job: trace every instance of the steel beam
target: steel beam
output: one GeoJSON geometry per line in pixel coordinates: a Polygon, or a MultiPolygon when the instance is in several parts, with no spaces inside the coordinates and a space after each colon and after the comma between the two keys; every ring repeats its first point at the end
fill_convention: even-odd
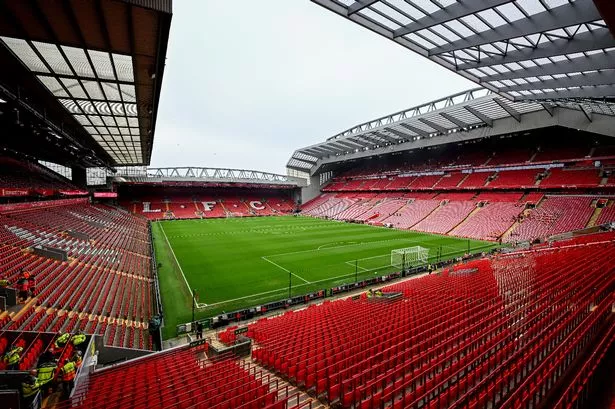
{"type": "Polygon", "coordinates": [[[387,130],[389,132],[394,134],[402,139],[407,139],[412,136],[407,134],[406,134],[395,129],[388,127],[384,129],[387,130]]]}
{"type": "MultiPolygon", "coordinates": [[[[517,50],[511,51],[502,56],[494,55],[476,62],[458,64],[457,69],[458,71],[489,66],[557,56],[563,55],[609,48],[615,47],[615,40],[607,29],[600,29],[593,32],[587,32],[576,35],[572,40],[562,39],[541,43],[535,48],[524,48],[517,50]]],[[[491,76],[486,76],[484,80],[491,80],[491,76]]]]}
{"type": "Polygon", "coordinates": [[[447,113],[441,112],[443,113],[439,113],[439,115],[458,126],[462,128],[468,127],[471,124],[468,124],[458,119],[447,113]]]}
{"type": "MultiPolygon", "coordinates": [[[[323,153],[313,149],[309,149],[309,148],[307,149],[302,149],[298,152],[304,153],[311,156],[320,157],[323,153]]],[[[304,161],[303,159],[295,158],[293,159],[304,161]]]]}
{"type": "Polygon", "coordinates": [[[397,141],[397,139],[389,136],[383,133],[378,131],[371,132],[378,137],[383,139],[391,143],[396,143],[397,141]]]}
{"type": "Polygon", "coordinates": [[[399,125],[417,134],[417,135],[425,137],[429,135],[429,133],[428,132],[421,129],[405,123],[404,123],[399,124],[399,125]]]}
{"type": "Polygon", "coordinates": [[[351,149],[363,148],[363,145],[360,145],[359,143],[346,139],[337,139],[336,142],[341,145],[346,146],[351,149]]]}
{"type": "Polygon", "coordinates": [[[427,119],[421,118],[418,119],[418,120],[437,131],[441,132],[442,133],[446,133],[450,130],[446,128],[431,121],[427,119]]]}
{"type": "Polygon", "coordinates": [[[520,91],[542,89],[553,89],[577,87],[615,84],[615,70],[606,70],[598,72],[592,72],[585,74],[581,74],[568,77],[553,78],[545,80],[516,85],[507,86],[499,88],[499,90],[505,92],[520,91]]]}
{"type": "Polygon", "coordinates": [[[380,0],[360,0],[362,1],[357,1],[349,6],[348,8],[347,15],[349,16],[358,12],[378,2],[380,0]]]}
{"type": "Polygon", "coordinates": [[[493,101],[502,108],[518,122],[521,122],[521,114],[512,107],[499,98],[494,98],[493,101]]]}
{"type": "Polygon", "coordinates": [[[397,37],[409,34],[454,20],[511,2],[511,0],[487,0],[473,1],[463,0],[425,16],[394,31],[393,36],[397,37]]]}
{"type": "Polygon", "coordinates": [[[371,147],[373,147],[375,145],[372,141],[366,140],[367,139],[361,137],[361,135],[353,135],[353,136],[346,138],[357,143],[361,144],[362,148],[371,147]]]}
{"type": "Polygon", "coordinates": [[[514,101],[540,100],[549,99],[582,98],[602,98],[615,96],[615,85],[611,85],[589,86],[585,87],[559,91],[554,91],[518,97],[514,101]]]}
{"type": "MultiPolygon", "coordinates": [[[[348,147],[344,145],[339,143],[339,141],[329,141],[330,146],[331,146],[342,149],[344,152],[344,153],[348,151],[349,149],[348,147]]],[[[352,150],[354,150],[353,148],[352,150]]]]}
{"type": "Polygon", "coordinates": [[[480,82],[486,82],[508,80],[519,78],[523,78],[562,74],[608,69],[615,67],[615,54],[611,53],[603,52],[582,57],[564,60],[553,63],[548,63],[504,73],[491,75],[481,78],[480,82]]]}
{"type": "Polygon", "coordinates": [[[479,46],[544,32],[561,28],[590,22],[602,19],[592,0],[578,0],[574,2],[565,4],[547,11],[536,14],[528,18],[516,21],[510,24],[505,24],[496,28],[479,33],[435,48],[429,51],[430,56],[479,46]]]}
{"type": "Polygon", "coordinates": [[[484,123],[490,127],[493,127],[493,119],[482,113],[474,108],[470,106],[464,106],[463,108],[465,109],[484,123]]]}

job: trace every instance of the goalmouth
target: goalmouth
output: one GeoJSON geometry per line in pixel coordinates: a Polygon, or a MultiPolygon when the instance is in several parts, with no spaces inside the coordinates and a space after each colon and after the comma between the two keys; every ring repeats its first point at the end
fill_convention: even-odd
{"type": "Polygon", "coordinates": [[[402,269],[423,265],[427,264],[429,253],[429,249],[421,246],[414,246],[405,248],[391,250],[391,266],[402,269]]]}

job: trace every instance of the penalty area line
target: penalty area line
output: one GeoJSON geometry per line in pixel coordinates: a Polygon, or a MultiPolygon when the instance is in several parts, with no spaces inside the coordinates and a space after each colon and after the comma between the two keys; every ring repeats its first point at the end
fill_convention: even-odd
{"type": "Polygon", "coordinates": [[[289,273],[294,276],[305,282],[306,284],[310,284],[312,283],[306,280],[302,277],[281,266],[278,264],[270,260],[265,256],[262,256],[261,258],[266,261],[270,263],[288,273],[289,273]]]}

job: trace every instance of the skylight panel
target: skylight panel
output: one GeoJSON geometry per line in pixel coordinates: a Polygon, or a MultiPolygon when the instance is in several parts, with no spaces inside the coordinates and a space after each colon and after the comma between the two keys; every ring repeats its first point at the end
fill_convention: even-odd
{"type": "Polygon", "coordinates": [[[136,102],[136,94],[134,85],[123,84],[119,84],[119,88],[122,98],[124,102],[136,102]]]}
{"type": "Polygon", "coordinates": [[[56,97],[70,97],[66,92],[62,86],[54,77],[42,76],[36,76],[42,84],[56,97]]]}
{"type": "MultiPolygon", "coordinates": [[[[542,12],[546,11],[545,7],[543,6],[539,0],[516,0],[516,4],[522,8],[525,12],[531,16],[542,12]]],[[[565,4],[568,0],[563,0],[565,4]]],[[[544,1],[544,3],[549,3],[549,1],[544,1]]]]}
{"type": "Polygon", "coordinates": [[[88,49],[88,53],[91,59],[97,75],[101,79],[112,80],[116,80],[115,76],[109,55],[109,53],[99,51],[89,50],[88,49]]]}
{"type": "Polygon", "coordinates": [[[131,56],[126,55],[112,54],[113,60],[117,74],[118,80],[123,81],[130,82],[134,82],[133,64],[131,56]]]}
{"type": "Polygon", "coordinates": [[[22,62],[27,68],[34,72],[44,73],[48,73],[50,72],[36,53],[25,40],[6,37],[0,37],[7,46],[22,62]]]}
{"type": "Polygon", "coordinates": [[[487,25],[477,17],[474,15],[469,15],[462,18],[460,19],[462,20],[476,31],[480,33],[486,31],[490,29],[491,28],[487,25]]]}
{"type": "Polygon", "coordinates": [[[98,82],[94,81],[87,80],[83,80],[82,83],[87,93],[91,99],[96,99],[100,100],[105,99],[105,98],[101,90],[98,82]]]}
{"type": "Polygon", "coordinates": [[[364,9],[359,13],[371,19],[387,28],[391,30],[395,30],[400,28],[400,24],[396,23],[389,19],[379,14],[368,8],[364,9]]]}
{"type": "Polygon", "coordinates": [[[384,14],[388,16],[392,19],[404,25],[410,24],[412,21],[407,17],[396,10],[383,3],[379,2],[371,6],[374,9],[379,11],[384,14]]]}
{"type": "Polygon", "coordinates": [[[101,82],[101,85],[107,100],[110,101],[121,101],[121,97],[118,88],[117,84],[108,82],[101,82]]]}
{"type": "Polygon", "coordinates": [[[503,19],[496,13],[491,9],[487,9],[477,14],[483,18],[490,26],[494,28],[507,24],[505,20],[503,19]]]}
{"type": "Polygon", "coordinates": [[[526,18],[524,14],[512,3],[507,3],[495,8],[500,12],[511,22],[512,22],[526,18]]]}
{"type": "Polygon", "coordinates": [[[32,43],[36,48],[47,64],[55,74],[62,75],[68,75],[72,77],[73,73],[66,61],[60,52],[57,46],[53,44],[43,43],[33,41],[32,43]]]}
{"type": "Polygon", "coordinates": [[[61,46],[62,51],[63,51],[76,75],[80,77],[90,78],[94,78],[94,73],[84,50],[79,48],[65,46],[61,46]]]}

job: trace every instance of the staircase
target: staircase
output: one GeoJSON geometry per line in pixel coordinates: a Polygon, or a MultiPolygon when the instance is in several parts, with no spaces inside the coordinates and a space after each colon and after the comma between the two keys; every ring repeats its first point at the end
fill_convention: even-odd
{"type": "MultiPolygon", "coordinates": [[[[505,239],[509,237],[510,235],[522,222],[518,221],[516,221],[501,235],[500,240],[505,241],[505,239]]],[[[524,218],[528,216],[531,210],[529,209],[525,209],[522,213],[524,217],[524,218]]]]}
{"type": "Polygon", "coordinates": [[[596,223],[600,216],[603,210],[603,207],[596,207],[586,226],[586,228],[593,227],[597,224],[596,223]]]}
{"type": "Polygon", "coordinates": [[[471,217],[484,208],[482,207],[476,206],[467,216],[467,217],[463,219],[463,220],[450,230],[447,233],[447,235],[455,235],[456,231],[464,225],[469,221],[471,217]]]}
{"type": "Polygon", "coordinates": [[[458,183],[456,186],[456,187],[460,187],[470,175],[470,173],[467,173],[458,183]]]}
{"type": "Polygon", "coordinates": [[[287,396],[292,396],[297,393],[299,394],[298,398],[293,398],[289,403],[289,407],[303,407],[315,409],[325,409],[329,406],[327,406],[309,396],[306,392],[293,385],[277,375],[276,373],[270,371],[251,358],[247,358],[246,361],[252,365],[258,367],[261,372],[257,376],[257,380],[264,378],[268,376],[269,384],[271,390],[277,389],[279,392],[278,399],[282,400],[287,396]]]}

